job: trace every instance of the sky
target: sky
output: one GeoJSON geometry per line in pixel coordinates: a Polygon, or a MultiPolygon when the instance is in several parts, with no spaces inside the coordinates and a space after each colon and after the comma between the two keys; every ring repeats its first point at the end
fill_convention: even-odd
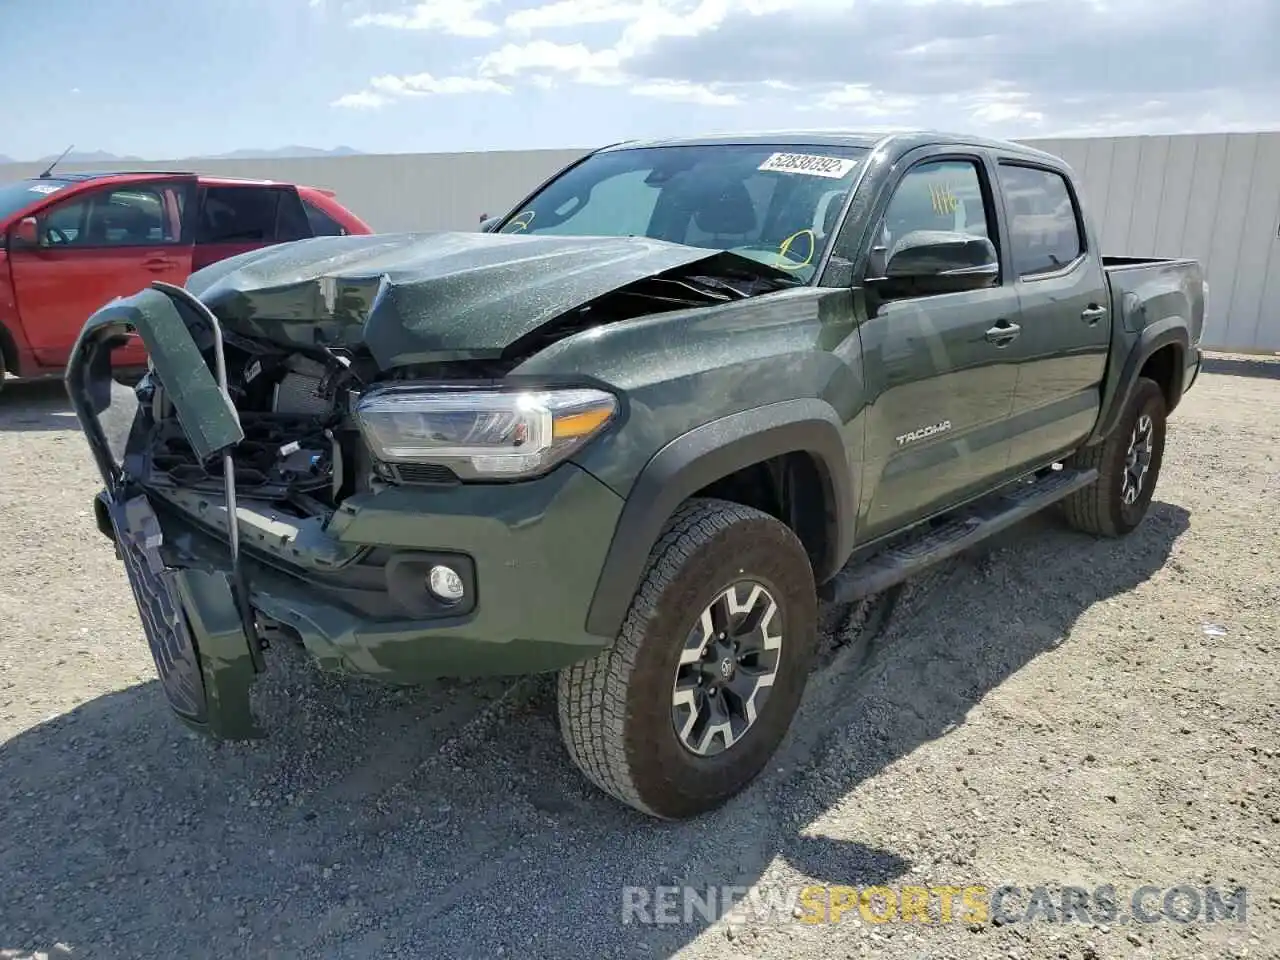
{"type": "Polygon", "coordinates": [[[380,153],[586,147],[636,137],[779,128],[880,130],[919,126],[1009,138],[1280,129],[1280,0],[421,0],[58,0],[6,0],[0,14],[0,154],[30,160],[68,147],[161,159],[292,144],[380,153]]]}

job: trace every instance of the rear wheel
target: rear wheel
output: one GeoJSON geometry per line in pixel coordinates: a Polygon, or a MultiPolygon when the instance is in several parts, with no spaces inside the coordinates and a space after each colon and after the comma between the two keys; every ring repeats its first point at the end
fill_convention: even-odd
{"type": "Polygon", "coordinates": [[[1160,386],[1153,380],[1140,378],[1121,421],[1105,440],[1074,455],[1063,466],[1079,469],[1095,468],[1100,473],[1095,483],[1065,498],[1061,510],[1068,523],[1077,529],[1097,535],[1115,537],[1126,535],[1138,526],[1149,508],[1161,468],[1166,435],[1166,403],[1160,386]]]}
{"type": "Polygon", "coordinates": [[[561,732],[572,760],[593,783],[623,802],[660,819],[683,819],[714,809],[742,790],[760,773],[783,739],[800,702],[814,656],[818,600],[806,551],[791,529],[759,510],[720,500],[690,500],[675,514],[650,556],[648,568],[615,644],[594,658],[561,671],[558,684],[558,708],[561,732]]]}

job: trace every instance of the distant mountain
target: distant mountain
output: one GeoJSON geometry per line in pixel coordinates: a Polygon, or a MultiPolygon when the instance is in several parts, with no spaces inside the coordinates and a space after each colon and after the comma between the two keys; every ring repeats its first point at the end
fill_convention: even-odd
{"type": "MultiPolygon", "coordinates": [[[[103,151],[72,151],[61,160],[59,164],[80,163],[113,162],[125,161],[132,162],[140,162],[144,158],[133,155],[121,156],[103,151]]],[[[49,163],[57,159],[58,153],[43,156],[34,162],[49,163]]]]}
{"type": "Polygon", "coordinates": [[[261,159],[284,158],[330,157],[359,155],[363,152],[347,146],[340,146],[330,149],[326,149],[295,145],[272,149],[240,149],[226,153],[193,157],[187,159],[261,159]]]}
{"type": "Polygon", "coordinates": [[[18,162],[10,157],[6,155],[0,154],[0,164],[15,163],[18,162]]]}

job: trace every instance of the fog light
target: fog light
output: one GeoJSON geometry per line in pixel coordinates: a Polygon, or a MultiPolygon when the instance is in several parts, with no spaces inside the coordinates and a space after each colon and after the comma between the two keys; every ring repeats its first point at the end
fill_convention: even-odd
{"type": "Polygon", "coordinates": [[[465,592],[464,582],[458,573],[452,568],[446,565],[435,565],[430,569],[428,579],[428,586],[431,593],[444,603],[453,604],[461,600],[465,592]]]}

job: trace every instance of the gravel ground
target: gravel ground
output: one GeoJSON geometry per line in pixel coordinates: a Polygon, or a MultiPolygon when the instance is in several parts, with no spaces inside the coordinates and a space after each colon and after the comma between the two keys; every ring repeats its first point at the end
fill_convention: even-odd
{"type": "Polygon", "coordinates": [[[815,677],[791,738],[765,778],[721,812],[686,826],[651,822],[591,791],[568,764],[558,740],[549,685],[543,681],[465,683],[402,692],[320,675],[297,655],[278,652],[255,694],[273,737],[258,744],[212,745],[184,731],[165,708],[121,569],[89,513],[96,482],[86,448],[56,386],[9,388],[0,399],[0,516],[8,543],[0,565],[0,957],[734,957],[1047,958],[1280,956],[1280,650],[1278,528],[1280,521],[1280,367],[1250,357],[1205,375],[1172,421],[1164,474],[1147,522],[1125,542],[1097,542],[1039,518],[912,585],[865,667],[841,656],[815,677]],[[800,885],[1002,885],[1114,884],[1123,903],[1142,884],[1248,887],[1245,923],[867,923],[855,908],[833,924],[799,924],[786,909],[663,925],[622,924],[623,886],[752,885],[784,894],[800,885]]]}

